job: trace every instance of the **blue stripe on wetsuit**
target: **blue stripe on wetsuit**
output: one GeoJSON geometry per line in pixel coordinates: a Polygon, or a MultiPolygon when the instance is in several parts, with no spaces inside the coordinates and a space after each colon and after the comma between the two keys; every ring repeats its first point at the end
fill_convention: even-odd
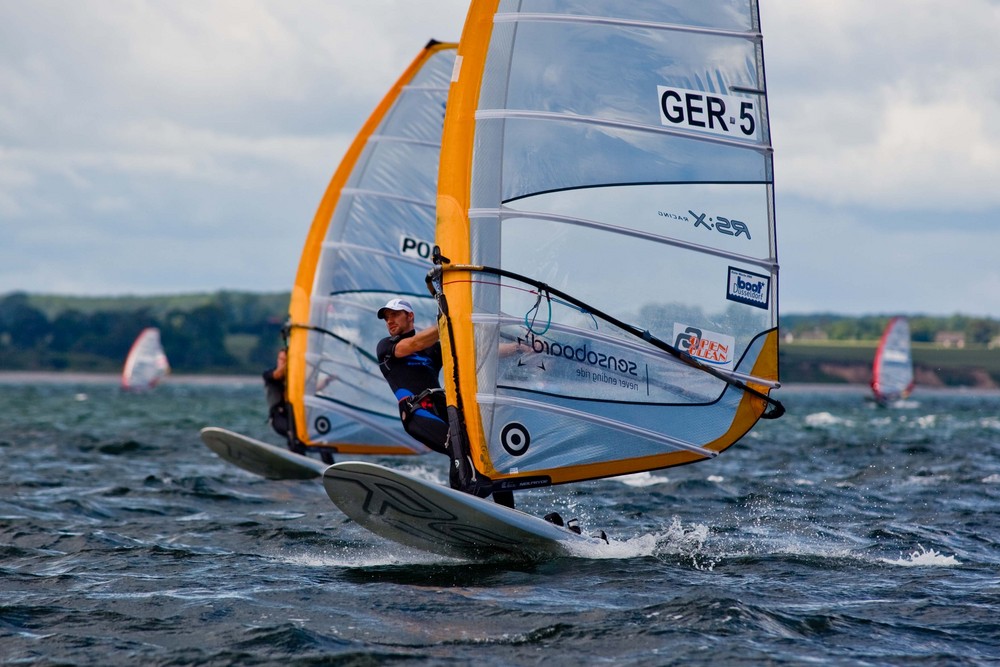
{"type": "MultiPolygon", "coordinates": [[[[445,421],[435,414],[424,408],[420,407],[410,414],[439,421],[442,423],[446,423],[445,421]]],[[[406,399],[412,398],[415,394],[403,388],[399,388],[394,393],[398,401],[401,402],[406,399]]]]}

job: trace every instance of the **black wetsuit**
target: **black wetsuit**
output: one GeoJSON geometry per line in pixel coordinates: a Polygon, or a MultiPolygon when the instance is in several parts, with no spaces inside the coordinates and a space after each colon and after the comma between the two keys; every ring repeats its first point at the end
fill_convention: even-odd
{"type": "Polygon", "coordinates": [[[269,409],[268,417],[274,431],[287,439],[290,423],[288,406],[285,397],[285,380],[276,378],[272,375],[277,368],[272,368],[262,374],[265,386],[266,396],[269,409]]]}
{"type": "Polygon", "coordinates": [[[443,392],[436,391],[421,400],[418,405],[413,404],[412,399],[428,389],[441,389],[438,378],[443,364],[441,345],[437,342],[425,349],[400,358],[394,356],[395,345],[401,340],[416,335],[414,330],[400,335],[383,338],[378,344],[376,353],[381,371],[399,403],[401,421],[407,433],[434,451],[448,454],[447,440],[448,426],[446,415],[446,404],[443,392]]]}
{"type": "MultiPolygon", "coordinates": [[[[394,357],[395,346],[401,340],[415,335],[415,330],[401,335],[382,339],[377,346],[377,357],[383,374],[399,402],[401,420],[407,433],[433,450],[447,455],[452,459],[449,468],[449,483],[452,488],[461,488],[461,475],[448,446],[449,427],[447,420],[447,406],[443,391],[433,392],[416,404],[411,400],[429,388],[440,389],[438,378],[443,364],[441,344],[437,342],[425,349],[401,358],[394,357]]],[[[511,491],[498,491],[493,493],[494,502],[513,508],[515,503],[511,491]]]]}

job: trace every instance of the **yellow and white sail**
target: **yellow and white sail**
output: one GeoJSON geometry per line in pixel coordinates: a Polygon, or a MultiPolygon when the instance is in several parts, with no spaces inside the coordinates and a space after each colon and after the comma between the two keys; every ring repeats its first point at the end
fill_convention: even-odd
{"type": "Polygon", "coordinates": [[[424,285],[434,239],[436,182],[445,105],[457,44],[431,42],[421,51],[364,124],[335,173],[320,204],[305,243],[291,299],[288,368],[288,399],[292,406],[296,436],[302,444],[356,454],[413,454],[428,451],[402,430],[396,401],[380,372],[374,355],[377,341],[386,334],[384,324],[374,315],[389,297],[406,296],[414,306],[418,322],[433,323],[437,310],[424,285]]]}
{"type": "Polygon", "coordinates": [[[778,385],[777,280],[772,158],[757,0],[648,0],[641,2],[557,2],[553,0],[474,0],[467,16],[447,108],[439,178],[437,237],[441,258],[437,283],[443,295],[442,340],[447,357],[444,373],[454,436],[461,438],[478,472],[511,489],[630,473],[688,463],[712,457],[744,436],[762,416],[777,416],[783,409],[768,393],[778,385]]]}

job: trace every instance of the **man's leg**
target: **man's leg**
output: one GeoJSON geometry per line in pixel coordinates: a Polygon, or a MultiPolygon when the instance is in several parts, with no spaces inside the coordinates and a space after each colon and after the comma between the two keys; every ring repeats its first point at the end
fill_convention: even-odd
{"type": "Polygon", "coordinates": [[[419,409],[410,414],[406,414],[403,423],[405,430],[414,438],[434,451],[444,454],[448,454],[447,442],[448,438],[448,424],[424,409],[419,409]]]}

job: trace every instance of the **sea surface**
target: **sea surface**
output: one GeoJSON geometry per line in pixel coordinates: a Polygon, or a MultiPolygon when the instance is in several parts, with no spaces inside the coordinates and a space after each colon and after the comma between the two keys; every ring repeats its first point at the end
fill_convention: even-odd
{"type": "MultiPolygon", "coordinates": [[[[265,423],[263,390],[257,379],[171,379],[147,395],[126,394],[109,378],[0,376],[0,665],[547,665],[1000,665],[1000,393],[921,391],[889,410],[873,406],[861,388],[787,387],[777,393],[789,411],[778,421],[762,422],[745,439],[712,461],[635,476],[519,493],[520,509],[579,518],[585,530],[605,529],[611,543],[590,553],[535,564],[466,562],[427,555],[384,541],[347,520],[328,500],[319,481],[268,481],[223,462],[202,445],[197,432],[206,425],[222,426],[278,444],[265,423]]],[[[379,461],[444,481],[445,458],[432,455],[379,461]]]]}

